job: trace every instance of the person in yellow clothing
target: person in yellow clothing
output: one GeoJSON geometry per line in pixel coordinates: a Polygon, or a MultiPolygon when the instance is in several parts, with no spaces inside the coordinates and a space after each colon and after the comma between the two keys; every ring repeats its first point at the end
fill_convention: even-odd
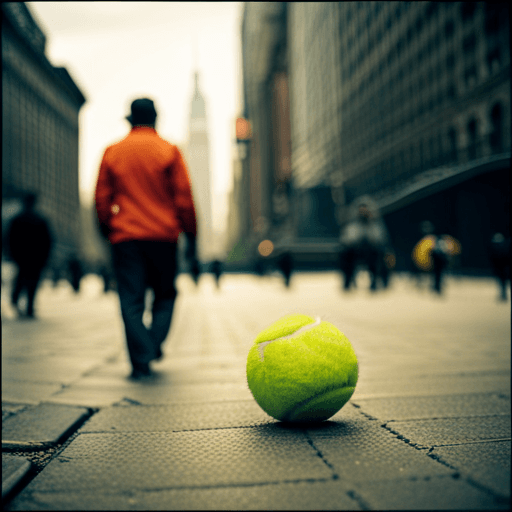
{"type": "Polygon", "coordinates": [[[460,244],[457,239],[449,235],[444,235],[438,236],[432,223],[428,221],[424,221],[421,226],[424,235],[414,247],[412,253],[412,257],[413,261],[419,270],[425,272],[431,272],[433,275],[433,289],[436,293],[441,294],[443,287],[443,277],[451,257],[460,254],[461,250],[460,244]]]}
{"type": "Polygon", "coordinates": [[[179,234],[184,232],[188,242],[186,255],[195,274],[199,271],[196,255],[196,237],[197,233],[196,216],[189,178],[185,162],[178,148],[160,137],[155,129],[156,111],[153,101],[147,98],[140,98],[131,103],[131,114],[126,118],[132,125],[131,131],[124,139],[106,148],[100,167],[95,194],[95,205],[101,232],[112,245],[113,261],[125,330],[128,351],[133,369],[131,377],[137,379],[151,375],[149,363],[162,357],[161,346],[169,332],[176,295],[175,281],[177,266],[177,243],[179,234]],[[148,329],[143,322],[143,315],[145,308],[145,293],[148,288],[153,290],[152,324],[148,329]]]}

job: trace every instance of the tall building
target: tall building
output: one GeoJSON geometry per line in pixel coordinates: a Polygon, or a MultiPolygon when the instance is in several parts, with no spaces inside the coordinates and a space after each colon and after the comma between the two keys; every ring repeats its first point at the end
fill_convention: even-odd
{"type": "MultiPolygon", "coordinates": [[[[411,249],[420,236],[420,221],[431,220],[439,231],[455,236],[463,244],[459,267],[465,272],[480,272],[490,268],[486,250],[493,232],[509,233],[510,113],[510,44],[508,3],[489,2],[356,2],[280,3],[268,2],[263,5],[246,3],[242,30],[244,86],[246,115],[253,125],[254,137],[244,171],[258,186],[249,193],[248,205],[259,205],[268,220],[275,215],[273,196],[278,188],[273,169],[277,145],[271,135],[274,126],[268,120],[274,104],[270,90],[280,72],[288,78],[291,166],[288,223],[296,250],[301,246],[317,247],[323,265],[333,253],[351,201],[367,193],[375,198],[387,223],[396,252],[397,269],[411,269],[411,249]]],[[[265,237],[277,239],[281,236],[271,221],[265,237]]]]}
{"type": "Polygon", "coordinates": [[[242,117],[249,119],[252,126],[252,137],[241,160],[241,175],[236,178],[238,208],[233,207],[231,215],[239,217],[239,239],[232,249],[233,255],[239,265],[242,257],[247,265],[254,265],[258,258],[257,246],[261,241],[271,236],[273,243],[291,233],[291,219],[288,214],[290,208],[291,176],[290,137],[286,41],[287,36],[286,23],[287,4],[278,2],[249,2],[244,4],[242,27],[242,61],[244,110],[242,117]]]}
{"type": "Polygon", "coordinates": [[[340,136],[341,126],[341,96],[343,88],[341,73],[341,52],[338,21],[340,7],[338,3],[321,2],[317,3],[298,3],[289,6],[288,21],[288,52],[289,58],[291,134],[293,180],[295,192],[294,217],[296,239],[318,244],[319,239],[336,244],[339,228],[336,207],[343,204],[340,175],[341,157],[345,145],[340,136]]]}
{"type": "Polygon", "coordinates": [[[194,73],[194,90],[190,107],[189,130],[185,153],[190,175],[198,221],[198,256],[203,261],[209,261],[215,254],[212,218],[211,183],[210,172],[208,127],[205,100],[199,86],[199,72],[194,73]]]}
{"type": "Polygon", "coordinates": [[[80,252],[80,215],[78,169],[79,132],[78,117],[85,98],[65,69],[52,66],[45,54],[45,36],[32,17],[25,3],[3,2],[2,7],[2,223],[3,227],[19,208],[21,198],[28,192],[36,192],[39,196],[38,209],[49,219],[55,239],[55,244],[52,256],[53,264],[60,265],[72,252],[80,252]]]}

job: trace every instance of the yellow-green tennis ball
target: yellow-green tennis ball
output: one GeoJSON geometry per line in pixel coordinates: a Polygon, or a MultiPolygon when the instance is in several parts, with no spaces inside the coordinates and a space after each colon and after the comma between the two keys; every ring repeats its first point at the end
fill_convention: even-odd
{"type": "Polygon", "coordinates": [[[292,422],[323,421],[334,415],[346,404],[354,392],[358,377],[358,364],[356,355],[348,338],[331,323],[305,315],[296,314],[286,316],[274,323],[259,334],[249,352],[247,362],[247,377],[248,385],[256,401],[266,413],[278,420],[292,422]]]}

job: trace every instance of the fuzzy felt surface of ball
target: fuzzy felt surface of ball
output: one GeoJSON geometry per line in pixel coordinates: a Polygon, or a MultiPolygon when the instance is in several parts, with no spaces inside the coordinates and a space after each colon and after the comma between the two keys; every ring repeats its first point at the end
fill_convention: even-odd
{"type": "Polygon", "coordinates": [[[337,413],[348,401],[354,392],[358,377],[358,361],[354,350],[348,338],[331,323],[307,315],[296,314],[285,316],[261,332],[256,338],[248,354],[246,371],[248,386],[256,401],[266,413],[280,421],[293,422],[323,421],[337,413]]]}

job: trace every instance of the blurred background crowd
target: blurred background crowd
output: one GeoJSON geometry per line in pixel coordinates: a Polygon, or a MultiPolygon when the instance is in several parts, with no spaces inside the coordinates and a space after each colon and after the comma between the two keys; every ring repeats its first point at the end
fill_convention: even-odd
{"type": "MultiPolygon", "coordinates": [[[[311,3],[241,3],[240,44],[243,107],[233,121],[234,138],[227,226],[214,249],[211,235],[199,239],[202,272],[213,272],[218,284],[222,272],[280,272],[289,287],[294,271],[337,270],[342,274],[342,288],[347,291],[355,286],[355,276],[361,268],[369,272],[371,291],[387,288],[393,273],[406,273],[420,282],[428,275],[433,292],[442,293],[446,273],[496,278],[499,300],[507,300],[510,255],[509,194],[511,133],[509,4],[505,2],[327,2],[311,3]]],[[[3,2],[2,7],[2,236],[2,285],[9,265],[21,269],[11,287],[13,304],[24,290],[31,298],[40,279],[67,280],[78,294],[82,276],[92,272],[103,277],[106,291],[115,289],[108,245],[101,240],[92,208],[80,202],[78,153],[80,149],[79,114],[87,99],[66,68],[53,66],[45,52],[45,36],[26,3],[3,2]],[[42,237],[39,256],[32,251],[27,259],[26,238],[42,237]]],[[[204,96],[196,73],[190,103],[189,140],[185,151],[204,231],[208,232],[211,195],[208,155],[209,135],[204,96]]]]}

